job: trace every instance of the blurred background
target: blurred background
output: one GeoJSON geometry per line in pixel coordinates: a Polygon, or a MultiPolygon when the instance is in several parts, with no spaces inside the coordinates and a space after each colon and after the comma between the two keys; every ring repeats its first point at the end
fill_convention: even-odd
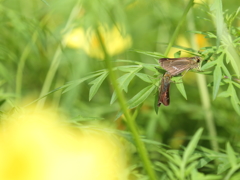
{"type": "MultiPolygon", "coordinates": [[[[104,81],[93,98],[89,101],[90,83],[93,79],[78,84],[64,94],[62,90],[47,94],[52,90],[65,85],[69,82],[83,78],[95,72],[106,68],[101,48],[94,32],[94,28],[98,26],[108,50],[113,60],[121,59],[154,64],[158,67],[158,62],[153,57],[138,53],[130,50],[135,49],[143,51],[164,53],[168,44],[188,2],[171,0],[167,1],[147,0],[106,0],[98,1],[78,0],[58,1],[48,0],[44,1],[0,0],[0,7],[0,81],[1,89],[0,93],[1,110],[2,114],[11,113],[13,108],[29,106],[48,107],[55,108],[62,113],[68,116],[69,121],[76,123],[87,124],[101,123],[119,130],[128,130],[121,116],[116,122],[115,118],[120,109],[117,101],[110,105],[113,89],[108,79],[104,81]],[[38,101],[33,101],[44,95],[48,96],[38,101]]],[[[154,100],[157,90],[149,96],[140,108],[136,120],[140,133],[149,139],[166,144],[173,148],[178,148],[186,143],[191,135],[200,127],[205,127],[203,139],[201,145],[210,148],[205,119],[206,112],[203,107],[200,96],[200,89],[197,82],[196,73],[188,72],[183,78],[187,97],[187,101],[179,92],[175,84],[171,84],[170,96],[171,102],[168,107],[161,106],[157,115],[154,109],[154,100]]],[[[219,147],[225,147],[225,141],[239,142],[240,136],[239,126],[240,126],[239,116],[234,110],[229,99],[221,97],[212,100],[212,88],[209,84],[208,89],[211,115],[216,127],[219,147]]],[[[192,9],[182,26],[174,44],[185,47],[191,47],[189,37],[193,35],[192,31],[215,32],[215,28],[209,13],[209,1],[196,1],[192,9]],[[188,24],[190,20],[194,22],[194,26],[188,24]]],[[[126,98],[130,99],[148,84],[135,76],[128,86],[128,93],[125,93],[126,98]]],[[[215,40],[207,39],[202,35],[194,35],[198,48],[216,45],[215,40]]],[[[235,12],[240,4],[239,0],[223,1],[223,12],[235,12]]],[[[167,57],[172,57],[179,49],[173,47],[167,57]]],[[[212,75],[206,75],[207,85],[213,81],[212,75]]],[[[237,28],[240,24],[239,15],[233,23],[237,28]]],[[[150,71],[143,69],[142,73],[153,75],[150,71]]],[[[182,53],[181,57],[191,55],[182,53]]]]}

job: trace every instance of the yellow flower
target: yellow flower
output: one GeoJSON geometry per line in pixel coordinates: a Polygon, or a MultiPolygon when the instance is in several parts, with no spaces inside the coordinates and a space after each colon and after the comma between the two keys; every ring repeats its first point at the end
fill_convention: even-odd
{"type": "Polygon", "coordinates": [[[71,33],[70,33],[65,36],[65,40],[66,46],[69,46],[67,47],[77,49],[81,48],[85,48],[84,47],[86,44],[86,40],[84,32],[85,31],[81,28],[77,28],[73,30],[72,29],[71,33]]]}
{"type": "MultiPolygon", "coordinates": [[[[74,30],[71,33],[65,37],[66,43],[67,46],[71,48],[78,48],[82,49],[91,57],[100,59],[104,59],[104,53],[103,53],[101,45],[97,36],[94,30],[95,29],[90,28],[85,32],[83,29],[79,28],[74,30]]],[[[119,54],[123,52],[130,47],[131,47],[132,41],[130,36],[125,34],[124,32],[124,28],[120,26],[114,26],[110,29],[108,25],[102,26],[104,25],[98,27],[98,29],[100,33],[106,47],[108,53],[112,56],[119,54]]]]}
{"type": "Polygon", "coordinates": [[[196,34],[195,37],[195,39],[197,43],[199,48],[205,47],[210,45],[209,44],[207,40],[208,39],[204,37],[206,36],[202,34],[196,34]]]}
{"type": "Polygon", "coordinates": [[[78,127],[70,126],[65,120],[60,121],[60,117],[53,113],[47,113],[43,111],[35,112],[31,114],[24,114],[9,118],[0,125],[0,179],[3,180],[114,180],[127,179],[126,166],[126,156],[121,143],[119,139],[106,133],[92,129],[88,129],[82,130],[78,127]]]}

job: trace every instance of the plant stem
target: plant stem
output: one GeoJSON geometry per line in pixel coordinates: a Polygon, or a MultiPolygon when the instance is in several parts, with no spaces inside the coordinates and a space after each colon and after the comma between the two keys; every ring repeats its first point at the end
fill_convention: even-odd
{"type": "Polygon", "coordinates": [[[205,76],[200,74],[197,74],[197,81],[200,94],[201,101],[203,109],[203,110],[205,117],[206,124],[208,131],[209,134],[211,138],[210,141],[211,146],[214,151],[218,152],[219,147],[218,146],[217,137],[217,133],[214,121],[213,116],[211,109],[210,99],[208,90],[207,89],[207,85],[205,76]]]}
{"type": "Polygon", "coordinates": [[[138,152],[143,163],[145,169],[149,176],[151,180],[156,180],[156,176],[155,171],[154,171],[148,156],[148,154],[144,144],[139,137],[139,134],[133,117],[130,113],[128,109],[126,101],[124,96],[122,92],[119,87],[116,76],[115,72],[113,71],[112,62],[111,63],[112,60],[108,53],[98,28],[95,29],[105,57],[106,66],[109,71],[109,77],[112,84],[116,92],[117,97],[122,110],[126,119],[126,121],[130,130],[136,145],[138,152]]]}
{"type": "Polygon", "coordinates": [[[193,4],[193,0],[190,0],[186,8],[185,9],[185,10],[180,20],[180,21],[177,26],[173,34],[171,39],[165,52],[164,55],[167,56],[170,50],[174,43],[174,42],[178,35],[180,28],[182,25],[184,21],[185,20],[188,13],[193,4]]]}
{"type": "MultiPolygon", "coordinates": [[[[219,148],[218,146],[217,137],[217,133],[213,117],[213,115],[211,110],[211,106],[209,94],[207,87],[206,77],[204,75],[198,74],[197,75],[197,80],[200,97],[204,114],[207,128],[210,136],[211,137],[210,142],[212,149],[217,152],[219,148]]],[[[188,17],[188,27],[189,29],[194,31],[195,29],[195,24],[193,18],[192,19],[193,15],[191,11],[188,17]]],[[[199,48],[193,34],[191,34],[190,37],[190,43],[192,48],[195,49],[199,49],[199,48]]]]}

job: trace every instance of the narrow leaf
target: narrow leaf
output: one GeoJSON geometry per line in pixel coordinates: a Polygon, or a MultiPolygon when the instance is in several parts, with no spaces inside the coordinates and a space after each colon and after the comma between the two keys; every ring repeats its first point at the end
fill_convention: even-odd
{"type": "Polygon", "coordinates": [[[100,76],[94,80],[89,83],[89,84],[93,84],[90,89],[89,96],[89,101],[91,100],[98,90],[103,82],[106,78],[108,76],[108,72],[107,71],[105,72],[100,76]]]}
{"type": "Polygon", "coordinates": [[[233,107],[236,112],[240,115],[239,102],[239,100],[235,90],[232,84],[230,84],[229,87],[229,89],[228,89],[231,95],[231,98],[230,99],[233,107]]]}
{"type": "Polygon", "coordinates": [[[149,56],[157,58],[165,58],[167,57],[162,54],[158,52],[152,52],[144,51],[133,49],[131,51],[143,54],[149,56]]]}
{"type": "Polygon", "coordinates": [[[240,84],[235,82],[232,82],[232,84],[236,86],[236,87],[240,89],[240,84]]]}
{"type": "MultiPolygon", "coordinates": [[[[131,109],[134,108],[143,103],[152,92],[155,88],[155,86],[153,85],[149,85],[151,86],[148,86],[143,89],[131,99],[128,102],[129,107],[127,108],[131,109]]],[[[123,116],[123,112],[122,111],[118,112],[118,113],[115,118],[115,120],[118,119],[122,114],[123,116]]]]}
{"type": "Polygon", "coordinates": [[[183,156],[183,161],[186,162],[187,162],[187,161],[191,156],[195,149],[198,143],[198,142],[200,139],[203,129],[204,128],[202,128],[198,129],[198,130],[193,137],[185,150],[183,156]]]}
{"type": "Polygon", "coordinates": [[[116,95],[116,91],[114,91],[111,98],[110,103],[111,104],[113,104],[116,100],[117,99],[116,95]]]}
{"type": "Polygon", "coordinates": [[[225,98],[230,96],[229,92],[228,91],[224,91],[220,93],[220,95],[219,93],[217,97],[224,97],[225,98]]]}
{"type": "Polygon", "coordinates": [[[181,83],[177,82],[176,85],[177,88],[184,98],[187,100],[187,95],[185,90],[184,85],[181,81],[181,83]]]}
{"type": "Polygon", "coordinates": [[[232,168],[234,168],[237,164],[237,159],[235,155],[235,153],[231,146],[229,142],[228,142],[226,146],[226,150],[229,162],[230,162],[232,168]]]}
{"type": "MultiPolygon", "coordinates": [[[[224,162],[224,163],[219,165],[217,168],[217,174],[221,174],[229,169],[230,169],[231,165],[230,167],[230,163],[226,162],[224,162]]],[[[227,160],[226,159],[226,161],[227,161],[227,160]]]]}
{"type": "MultiPolygon", "coordinates": [[[[156,72],[156,64],[149,64],[143,63],[142,66],[147,69],[151,71],[156,72]]],[[[159,65],[157,68],[161,68],[162,69],[159,65]]]]}
{"type": "Polygon", "coordinates": [[[176,177],[176,179],[180,179],[180,172],[178,166],[177,166],[174,164],[170,162],[168,163],[170,168],[171,168],[174,173],[176,177]]]}
{"type": "Polygon", "coordinates": [[[228,51],[226,52],[227,58],[229,58],[231,62],[231,64],[234,70],[238,77],[240,76],[240,71],[239,62],[238,64],[236,63],[240,61],[240,59],[236,51],[232,45],[232,43],[228,49],[227,49],[228,51]]]}
{"type": "Polygon", "coordinates": [[[131,72],[135,70],[136,68],[140,68],[138,67],[143,65],[128,65],[126,66],[118,66],[117,69],[124,72],[131,72]]]}
{"type": "MultiPolygon", "coordinates": [[[[142,69],[142,66],[138,66],[140,67],[136,68],[132,71],[118,78],[119,87],[122,91],[122,89],[126,92],[128,92],[128,88],[129,84],[134,77],[135,77],[136,73],[142,69]]],[[[114,92],[111,98],[110,104],[111,104],[117,99],[115,91],[114,92]]]]}
{"type": "Polygon", "coordinates": [[[154,78],[146,74],[142,73],[136,73],[136,77],[137,76],[142,80],[148,83],[153,83],[153,80],[150,78],[154,78]]]}
{"type": "Polygon", "coordinates": [[[199,56],[199,53],[195,50],[191,48],[177,45],[174,45],[173,47],[184,50],[184,52],[186,52],[195,56],[199,56]]]}
{"type": "Polygon", "coordinates": [[[195,161],[191,163],[187,166],[187,167],[185,171],[185,175],[188,176],[195,168],[196,170],[196,167],[198,163],[199,162],[195,161]]]}
{"type": "Polygon", "coordinates": [[[175,180],[176,179],[171,169],[168,168],[170,167],[168,167],[164,164],[159,161],[160,162],[156,162],[155,165],[160,167],[163,171],[163,172],[167,173],[167,174],[170,179],[171,180],[175,180]]]}
{"type": "Polygon", "coordinates": [[[139,67],[128,73],[122,76],[118,79],[119,87],[125,91],[126,93],[128,90],[128,88],[129,84],[134,77],[135,77],[136,73],[140,71],[142,68],[142,66],[139,67]]]}
{"type": "MultiPolygon", "coordinates": [[[[155,94],[154,103],[153,107],[154,106],[155,113],[158,114],[159,107],[158,104],[159,93],[158,90],[155,94]]],[[[162,121],[161,120],[161,122],[162,122],[162,121]]]]}
{"type": "Polygon", "coordinates": [[[150,94],[152,93],[155,88],[155,86],[153,85],[149,85],[151,86],[148,86],[143,89],[138,93],[131,99],[130,99],[128,103],[129,105],[129,107],[130,109],[136,107],[145,101],[150,94]]]}
{"type": "Polygon", "coordinates": [[[71,81],[67,83],[64,86],[65,90],[61,93],[65,93],[77,86],[83,82],[89,79],[91,79],[98,76],[102,74],[104,72],[100,71],[102,72],[98,72],[94,74],[90,75],[86,77],[81,78],[77,80],[71,81]]]}
{"type": "Polygon", "coordinates": [[[219,88],[222,76],[222,74],[221,69],[219,65],[217,65],[214,71],[213,77],[214,81],[213,88],[213,100],[216,98],[219,88]]]}
{"type": "Polygon", "coordinates": [[[214,66],[215,64],[216,66],[217,61],[211,61],[209,62],[208,62],[201,67],[202,72],[203,71],[214,66]]]}

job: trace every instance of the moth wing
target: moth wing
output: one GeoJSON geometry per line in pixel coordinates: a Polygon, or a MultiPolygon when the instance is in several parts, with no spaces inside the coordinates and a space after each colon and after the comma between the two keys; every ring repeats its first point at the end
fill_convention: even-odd
{"type": "Polygon", "coordinates": [[[160,59],[160,63],[163,69],[165,69],[167,71],[173,76],[177,75],[186,70],[190,68],[190,64],[188,60],[176,59],[178,60],[164,60],[160,59]]]}
{"type": "Polygon", "coordinates": [[[170,84],[169,82],[166,86],[164,82],[164,77],[161,82],[160,91],[159,95],[158,106],[162,105],[161,104],[161,103],[165,105],[166,106],[168,106],[170,103],[169,92],[170,84]]]}

